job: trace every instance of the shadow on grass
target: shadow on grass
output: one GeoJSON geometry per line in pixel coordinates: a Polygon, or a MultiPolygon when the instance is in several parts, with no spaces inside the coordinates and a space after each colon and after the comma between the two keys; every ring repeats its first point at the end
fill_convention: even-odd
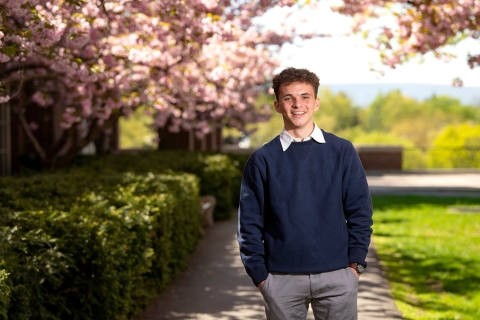
{"type": "Polygon", "coordinates": [[[401,195],[383,196],[377,195],[379,196],[372,196],[372,199],[374,207],[374,211],[378,210],[382,211],[389,210],[400,210],[417,205],[427,204],[430,205],[447,205],[470,204],[480,204],[480,199],[476,198],[468,197],[445,197],[439,196],[401,195]]]}
{"type": "MultiPolygon", "coordinates": [[[[479,258],[462,257],[461,250],[437,256],[432,252],[422,253],[425,249],[413,247],[411,244],[406,246],[396,246],[392,255],[378,252],[380,260],[388,268],[387,277],[390,283],[406,285],[409,289],[402,291],[396,291],[395,299],[416,307],[434,312],[448,312],[460,315],[471,316],[473,320],[478,314],[478,307],[471,306],[466,303],[454,301],[466,300],[480,293],[480,275],[478,267],[479,258]],[[429,294],[434,293],[448,293],[463,297],[459,300],[432,298],[424,296],[420,298],[416,295],[429,294]]],[[[480,204],[480,199],[473,198],[418,196],[373,196],[374,207],[376,211],[392,212],[423,205],[435,205],[448,206],[462,204],[480,204]]],[[[404,220],[396,218],[389,219],[387,215],[379,214],[378,218],[373,220],[378,224],[401,224],[404,220]]],[[[374,235],[388,238],[395,236],[387,232],[375,232],[374,235]]],[[[403,242],[399,238],[396,242],[403,242]]],[[[454,236],[450,241],[455,241],[454,236]]]]}
{"type": "MultiPolygon", "coordinates": [[[[456,256],[454,261],[445,260],[441,261],[433,259],[428,260],[416,258],[406,252],[400,250],[398,255],[394,257],[390,255],[379,255],[382,262],[387,266],[389,270],[397,270],[396,272],[387,272],[387,277],[390,283],[399,283],[409,286],[416,294],[435,293],[450,293],[466,297],[473,295],[479,292],[480,274],[476,273],[476,269],[463,267],[478,264],[478,261],[471,259],[462,259],[456,256]],[[439,278],[440,273],[447,274],[439,278]]],[[[466,312],[465,306],[458,306],[444,303],[438,300],[418,301],[407,295],[397,296],[394,298],[407,304],[430,310],[439,311],[454,311],[457,309],[459,314],[466,312]]]]}

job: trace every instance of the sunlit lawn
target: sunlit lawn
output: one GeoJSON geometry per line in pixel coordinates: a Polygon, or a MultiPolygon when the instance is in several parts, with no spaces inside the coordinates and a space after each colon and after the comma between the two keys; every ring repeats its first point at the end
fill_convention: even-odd
{"type": "Polygon", "coordinates": [[[480,211],[480,198],[452,198],[409,196],[374,196],[373,200],[374,206],[374,242],[382,262],[388,269],[387,275],[397,305],[405,319],[480,319],[480,213],[461,213],[457,211],[480,211]]]}

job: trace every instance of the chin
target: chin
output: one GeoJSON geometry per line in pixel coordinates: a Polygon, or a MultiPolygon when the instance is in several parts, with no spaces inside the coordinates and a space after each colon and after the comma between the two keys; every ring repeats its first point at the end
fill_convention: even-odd
{"type": "Polygon", "coordinates": [[[300,123],[296,122],[298,123],[293,123],[294,127],[299,128],[303,127],[307,124],[303,123],[300,123]]]}

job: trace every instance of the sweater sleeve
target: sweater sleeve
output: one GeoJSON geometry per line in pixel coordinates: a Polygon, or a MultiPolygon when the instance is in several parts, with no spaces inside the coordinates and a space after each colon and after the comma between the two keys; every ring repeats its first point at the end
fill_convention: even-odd
{"type": "Polygon", "coordinates": [[[264,225],[264,176],[252,159],[251,157],[245,167],[242,179],[239,209],[239,218],[237,238],[239,243],[241,258],[247,273],[252,279],[256,287],[257,285],[267,278],[268,274],[265,262],[265,252],[263,243],[264,225]]]}
{"type": "Polygon", "coordinates": [[[365,261],[371,237],[373,220],[372,221],[373,210],[368,186],[365,173],[362,165],[357,153],[354,148],[350,143],[345,159],[346,163],[343,180],[342,190],[344,214],[347,222],[349,254],[349,261],[364,265],[368,265],[365,261]]]}

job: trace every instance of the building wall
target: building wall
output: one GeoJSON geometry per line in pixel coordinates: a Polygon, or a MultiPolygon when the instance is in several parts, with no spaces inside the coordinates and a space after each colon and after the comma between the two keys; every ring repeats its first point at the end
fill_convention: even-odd
{"type": "Polygon", "coordinates": [[[383,171],[398,170],[402,170],[402,158],[403,148],[400,146],[355,146],[357,152],[364,168],[364,170],[376,170],[383,171]]]}
{"type": "MultiPolygon", "coordinates": [[[[402,170],[402,159],[403,147],[399,146],[354,146],[365,170],[391,171],[402,170]]],[[[228,153],[245,154],[251,154],[257,149],[253,148],[244,149],[231,145],[226,145],[223,150],[228,153]]]]}

